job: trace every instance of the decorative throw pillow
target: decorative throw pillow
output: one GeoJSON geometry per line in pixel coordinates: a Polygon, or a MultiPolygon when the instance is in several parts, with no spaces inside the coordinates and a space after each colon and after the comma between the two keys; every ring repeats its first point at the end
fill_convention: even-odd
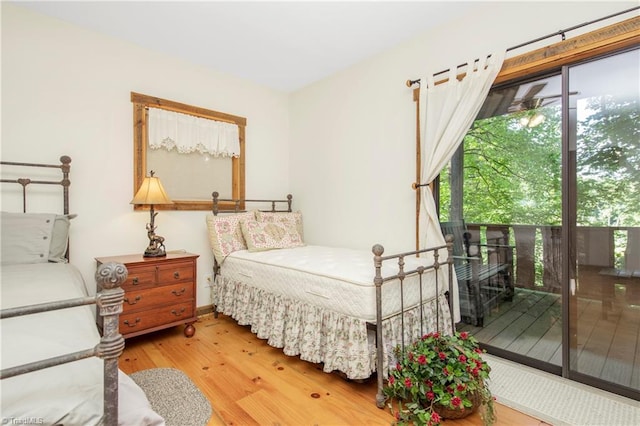
{"type": "Polygon", "coordinates": [[[286,223],[293,224],[296,228],[299,234],[302,241],[304,241],[303,225],[302,214],[300,211],[294,212],[266,212],[256,211],[256,220],[260,222],[282,223],[286,223]]]}
{"type": "Polygon", "coordinates": [[[299,247],[304,245],[300,236],[295,226],[289,223],[277,222],[259,222],[255,220],[248,220],[241,223],[242,230],[249,252],[275,249],[299,247]]]}
{"type": "Polygon", "coordinates": [[[38,213],[20,213],[2,212],[1,217],[1,247],[2,251],[1,262],[7,264],[44,263],[48,261],[49,257],[49,251],[56,214],[38,213]]]}
{"type": "Polygon", "coordinates": [[[255,220],[255,211],[228,215],[215,216],[211,213],[206,216],[206,220],[210,242],[214,256],[218,263],[222,263],[225,257],[235,251],[247,249],[240,225],[241,221],[251,220],[255,220]]]}

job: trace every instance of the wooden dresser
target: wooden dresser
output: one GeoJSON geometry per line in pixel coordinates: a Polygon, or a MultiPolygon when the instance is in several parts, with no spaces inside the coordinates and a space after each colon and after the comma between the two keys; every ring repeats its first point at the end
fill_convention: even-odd
{"type": "MultiPolygon", "coordinates": [[[[110,262],[122,263],[127,267],[128,275],[126,282],[122,285],[125,295],[122,314],[120,315],[119,326],[120,333],[126,338],[140,335],[178,325],[185,324],[184,335],[191,338],[195,332],[193,324],[197,320],[196,311],[196,283],[197,259],[199,255],[188,253],[170,253],[163,257],[145,257],[141,255],[126,255],[96,258],[97,266],[110,262]]],[[[98,326],[103,328],[98,315],[98,326]]]]}

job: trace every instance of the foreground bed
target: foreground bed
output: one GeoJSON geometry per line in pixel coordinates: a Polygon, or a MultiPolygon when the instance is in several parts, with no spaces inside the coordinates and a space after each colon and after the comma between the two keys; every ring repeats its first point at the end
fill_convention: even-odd
{"type": "Polygon", "coordinates": [[[213,213],[207,216],[207,223],[215,261],[215,287],[211,290],[215,311],[231,316],[242,325],[250,325],[253,332],[272,346],[282,348],[287,355],[298,355],[304,360],[322,364],[325,372],[339,371],[351,379],[365,379],[378,371],[378,406],[383,405],[382,385],[389,366],[394,364],[393,348],[406,344],[430,331],[451,333],[453,326],[451,303],[458,297],[451,280],[451,265],[448,261],[452,243],[423,250],[385,256],[383,246],[373,246],[373,251],[305,245],[303,241],[301,213],[291,211],[291,195],[285,200],[255,200],[233,201],[238,207],[248,202],[269,203],[270,211],[253,211],[219,215],[219,203],[233,200],[221,200],[214,192],[213,213]],[[277,211],[275,203],[287,203],[287,209],[277,211]]]}
{"type": "MultiPolygon", "coordinates": [[[[163,419],[152,411],[144,392],[127,376],[118,370],[118,359],[124,347],[124,340],[118,331],[118,315],[122,309],[123,292],[120,286],[128,276],[124,265],[112,263],[103,265],[96,273],[96,279],[104,290],[91,297],[77,268],[68,263],[67,246],[70,217],[68,213],[69,157],[61,157],[61,165],[51,165],[3,162],[3,183],[19,183],[22,187],[22,213],[2,212],[1,322],[1,408],[3,424],[131,425],[135,424],[164,425],[163,419]],[[32,183],[63,185],[64,214],[26,213],[26,187],[32,183]],[[5,166],[60,168],[64,173],[61,181],[4,178],[7,174],[5,166]],[[96,304],[104,322],[104,336],[99,335],[91,304],[96,304]]],[[[3,203],[10,190],[3,185],[3,203]]]]}

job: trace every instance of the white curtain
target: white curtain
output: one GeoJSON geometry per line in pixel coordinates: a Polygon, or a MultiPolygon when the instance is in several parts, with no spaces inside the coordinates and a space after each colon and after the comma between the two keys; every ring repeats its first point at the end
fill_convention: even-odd
{"type": "Polygon", "coordinates": [[[175,149],[180,153],[188,153],[197,152],[218,157],[236,157],[240,155],[239,129],[236,124],[208,119],[157,108],[149,108],[149,148],[154,149],[165,149],[169,151],[175,149]]]}
{"type": "MultiPolygon", "coordinates": [[[[435,85],[436,78],[432,75],[422,78],[419,102],[420,114],[420,133],[422,144],[422,170],[421,174],[423,183],[428,183],[434,180],[456,151],[480,110],[494,81],[502,66],[506,51],[501,51],[475,61],[469,61],[463,70],[454,66],[449,69],[448,76],[439,76],[440,80],[448,77],[448,81],[435,85]],[[457,80],[457,74],[464,71],[467,75],[461,80],[457,80]]],[[[444,238],[440,229],[434,197],[429,187],[425,185],[422,196],[422,212],[420,216],[421,248],[444,244],[444,238]]]]}

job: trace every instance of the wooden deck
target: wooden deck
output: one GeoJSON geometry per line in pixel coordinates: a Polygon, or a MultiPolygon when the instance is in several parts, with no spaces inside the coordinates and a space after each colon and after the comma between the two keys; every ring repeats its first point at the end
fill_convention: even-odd
{"type": "MultiPolygon", "coordinates": [[[[617,294],[607,314],[603,316],[603,303],[600,298],[577,298],[577,352],[572,370],[640,391],[640,306],[627,303],[624,294],[617,294]]],[[[560,295],[534,290],[517,288],[512,302],[502,302],[485,317],[483,328],[476,327],[466,324],[458,324],[458,330],[471,332],[482,343],[559,366],[562,361],[562,324],[561,320],[562,306],[560,295]]]]}

